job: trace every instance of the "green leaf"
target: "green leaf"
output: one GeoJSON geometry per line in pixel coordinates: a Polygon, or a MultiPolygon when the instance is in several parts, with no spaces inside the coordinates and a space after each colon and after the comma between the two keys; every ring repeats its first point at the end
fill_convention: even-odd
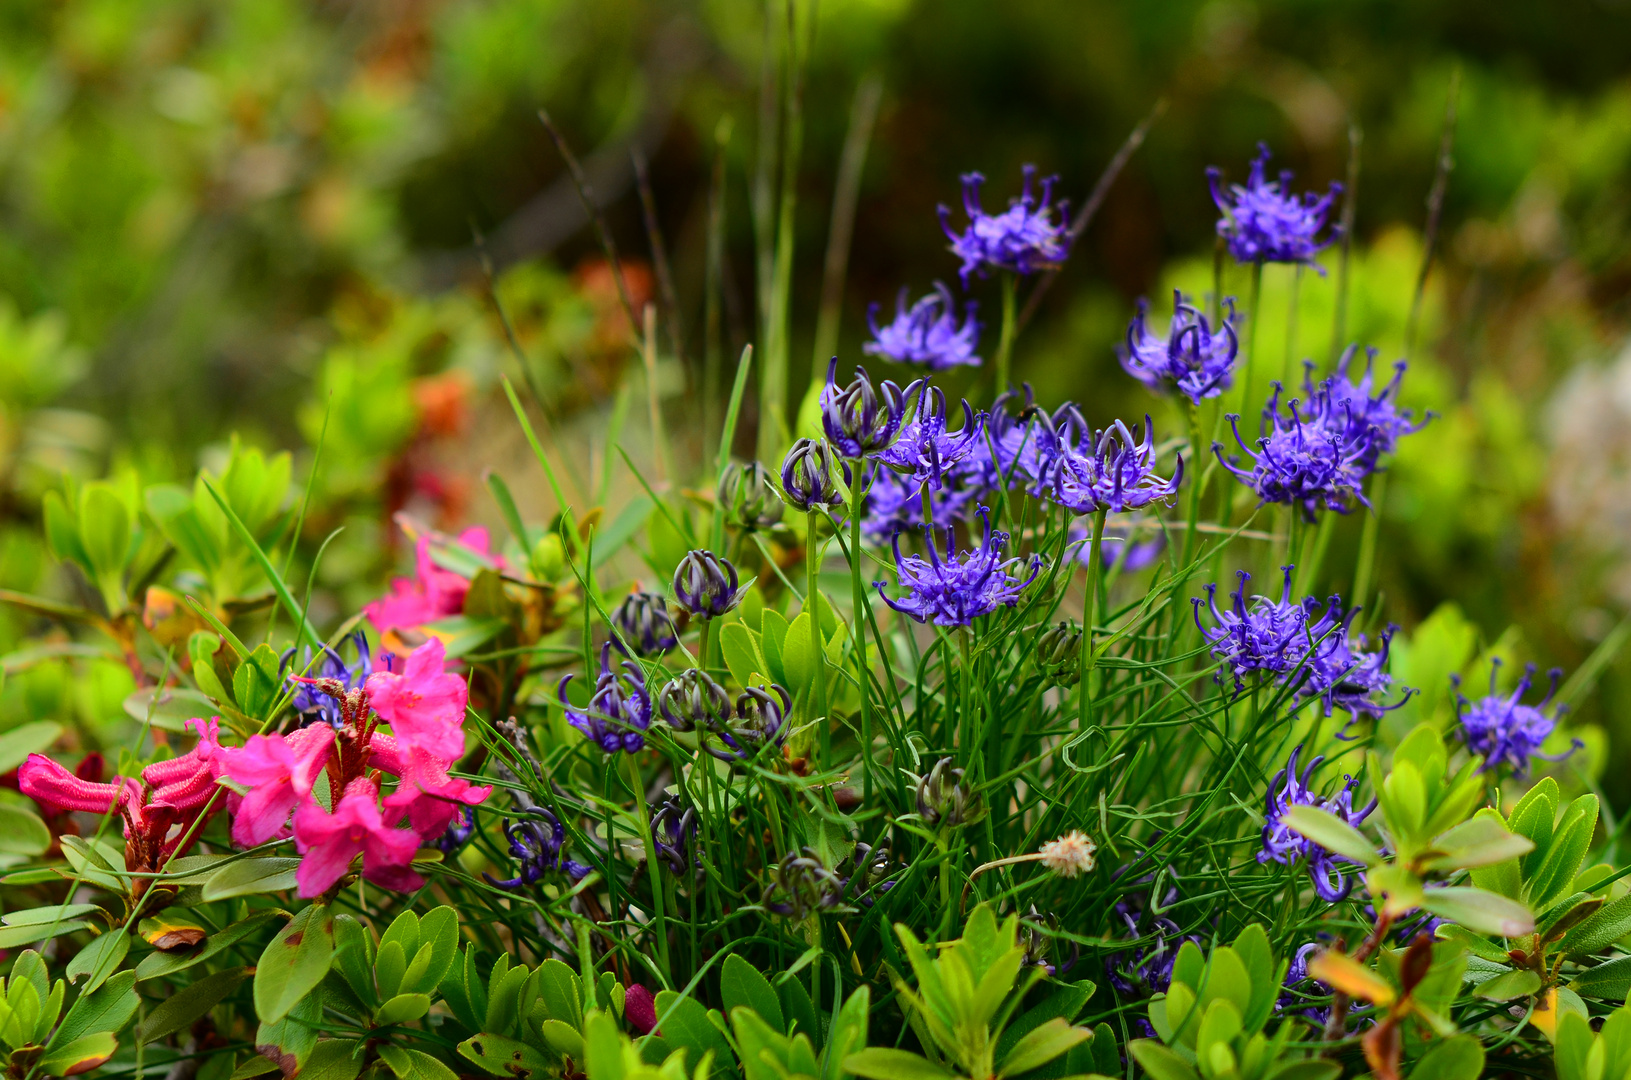
{"type": "Polygon", "coordinates": [[[565,962],[552,958],[544,961],[538,968],[538,988],[549,1018],[563,1022],[576,1031],[583,1027],[583,1009],[578,977],[565,962]]]}
{"type": "Polygon", "coordinates": [[[1342,1074],[1342,1066],[1336,1062],[1313,1058],[1280,1063],[1269,1075],[1269,1080],[1336,1080],[1342,1074]]]}
{"type": "Polygon", "coordinates": [[[776,1031],[785,1033],[786,1025],[778,996],[764,975],[737,954],[733,954],[724,961],[720,979],[722,1002],[727,1016],[740,1006],[752,1009],[776,1031]]]}
{"type": "Polygon", "coordinates": [[[289,890],[296,887],[295,875],[301,859],[287,857],[264,857],[237,861],[224,866],[204,883],[202,891],[203,899],[210,902],[244,896],[289,890]]]}
{"type": "Polygon", "coordinates": [[[821,1027],[817,1019],[815,1006],[803,984],[797,976],[780,980],[776,986],[783,1012],[788,1022],[788,1033],[801,1032],[809,1036],[813,1044],[819,1048],[821,1036],[821,1027]]]}
{"type": "Polygon", "coordinates": [[[1425,871],[1440,871],[1488,866],[1523,856],[1534,849],[1533,841],[1526,837],[1512,833],[1492,815],[1480,814],[1452,828],[1434,840],[1433,847],[1436,853],[1423,858],[1419,865],[1425,871]]]}
{"type": "Polygon", "coordinates": [[[91,924],[81,920],[67,920],[53,925],[9,927],[0,928],[0,949],[10,949],[87,929],[91,924]]]}
{"type": "Polygon", "coordinates": [[[85,990],[93,990],[109,977],[119,966],[128,954],[131,946],[130,936],[121,930],[113,930],[99,936],[73,958],[66,967],[65,973],[70,983],[77,983],[80,978],[88,978],[85,990]]]}
{"type": "Polygon", "coordinates": [[[247,1057],[229,1076],[227,1080],[249,1080],[279,1070],[277,1065],[260,1054],[256,1053],[247,1057]]]}
{"type": "Polygon", "coordinates": [[[1597,823],[1599,806],[1595,795],[1586,794],[1576,799],[1565,812],[1543,861],[1529,883],[1529,901],[1538,908],[1543,908],[1566,894],[1586,858],[1597,823]]]}
{"type": "Polygon", "coordinates": [[[237,967],[213,973],[183,988],[160,1003],[149,1012],[135,1035],[138,1042],[149,1043],[189,1027],[209,1010],[224,1001],[234,988],[250,976],[251,968],[237,967]]]}
{"type": "Polygon", "coordinates": [[[226,949],[236,946],[261,930],[274,920],[283,917],[287,914],[273,909],[257,912],[206,937],[200,948],[182,952],[165,952],[156,950],[143,957],[134,970],[136,978],[143,980],[172,975],[214,957],[226,949]]]}
{"type": "Polygon", "coordinates": [[[1174,1051],[1153,1040],[1139,1039],[1127,1044],[1130,1054],[1153,1080],[1199,1080],[1199,1073],[1174,1051]]]}
{"type": "Polygon", "coordinates": [[[380,1059],[386,1063],[400,1080],[458,1080],[457,1075],[446,1065],[430,1055],[418,1050],[383,1043],[377,1050],[380,1059]]]}
{"type": "Polygon", "coordinates": [[[1037,1068],[1067,1052],[1070,1048],[1090,1038],[1092,1033],[1084,1028],[1074,1027],[1061,1017],[1049,1021],[1022,1038],[1002,1060],[998,1067],[998,1076],[1011,1076],[1037,1068]]]}
{"type": "Polygon", "coordinates": [[[761,657],[754,634],[740,622],[727,623],[720,634],[721,651],[731,674],[740,685],[747,686],[753,675],[766,676],[768,666],[761,657]]]}
{"type": "Polygon", "coordinates": [[[408,1022],[419,1019],[428,1013],[432,1000],[430,994],[420,993],[400,993],[385,1001],[375,1013],[374,1020],[376,1027],[408,1022]]]}
{"type": "Polygon", "coordinates": [[[1587,1061],[1597,1040],[1586,1017],[1568,1011],[1559,1017],[1554,1037],[1554,1060],[1557,1080],[1603,1080],[1603,1055],[1599,1055],[1597,1069],[1591,1070],[1587,1061]]]}
{"type": "Polygon", "coordinates": [[[1056,1017],[1072,1023],[1095,989],[1095,984],[1085,981],[1060,986],[1037,1004],[1009,1022],[1004,1028],[995,1045],[994,1055],[998,1060],[1007,1055],[1022,1037],[1056,1017]]]}
{"type": "Polygon", "coordinates": [[[41,818],[30,810],[8,803],[0,803],[0,852],[19,855],[34,856],[42,855],[50,848],[52,834],[41,818]]]}
{"type": "Polygon", "coordinates": [[[501,1036],[484,1033],[471,1037],[458,1045],[458,1051],[465,1058],[493,1075],[518,1077],[530,1074],[543,1075],[554,1067],[554,1063],[541,1052],[522,1042],[501,1036]]]}
{"type": "Polygon", "coordinates": [[[953,1080],[954,1074],[915,1053],[891,1048],[872,1047],[848,1056],[843,1062],[844,1068],[855,1075],[873,1080],[953,1080]]]}
{"type": "Polygon", "coordinates": [[[1517,902],[1483,890],[1461,885],[1423,890],[1421,905],[1433,914],[1478,932],[1513,938],[1532,932],[1534,925],[1533,917],[1528,908],[1517,902]]]}
{"type": "Polygon", "coordinates": [[[597,1010],[589,1013],[586,1019],[584,1064],[584,1071],[600,1080],[623,1080],[625,1075],[622,1052],[624,1041],[616,1022],[609,1013],[597,1010]]]}
{"type": "Polygon", "coordinates": [[[1329,812],[1314,806],[1298,805],[1290,808],[1283,816],[1282,821],[1299,834],[1334,853],[1342,855],[1368,866],[1376,864],[1379,860],[1375,847],[1354,827],[1329,812]]]}
{"type": "Polygon", "coordinates": [[[299,1080],[355,1080],[361,1071],[363,1060],[363,1044],[360,1040],[344,1039],[319,1041],[301,1072],[299,1080]]]}
{"type": "Polygon", "coordinates": [[[540,1033],[548,1045],[558,1053],[578,1060],[582,1058],[584,1047],[583,1037],[580,1031],[559,1020],[551,1018],[543,1020],[538,1026],[540,1033]]]}
{"type": "Polygon", "coordinates": [[[1476,997],[1497,1001],[1506,1001],[1531,995],[1541,987],[1541,979],[1534,971],[1527,969],[1511,970],[1477,985],[1473,992],[1476,997]]]}
{"type": "Polygon", "coordinates": [[[328,971],[334,948],[333,918],[326,905],[317,903],[299,912],[270,942],[261,956],[254,978],[254,1001],[257,1014],[262,1022],[274,1021],[285,1015],[303,997],[318,985],[328,971]]]}
{"type": "Polygon", "coordinates": [[[110,484],[98,481],[87,484],[81,489],[78,527],[82,548],[97,579],[111,579],[123,571],[129,552],[132,526],[130,508],[110,484]]]}
{"type": "Polygon", "coordinates": [[[1619,958],[1586,970],[1575,976],[1567,985],[1582,997],[1590,997],[1611,1001],[1624,1001],[1631,990],[1631,956],[1619,958]]]}
{"type": "Polygon", "coordinates": [[[103,909],[97,904],[83,903],[79,904],[55,905],[23,909],[6,913],[0,920],[6,926],[36,926],[47,925],[62,920],[71,919],[94,913],[103,913],[103,909]]]}
{"type": "Polygon", "coordinates": [[[320,992],[306,995],[285,1017],[273,1022],[263,1022],[258,1025],[255,1040],[256,1049],[264,1057],[275,1062],[284,1076],[293,1076],[306,1065],[318,1042],[318,1026],[322,1020],[326,996],[320,992]]]}
{"type": "MultiPolygon", "coordinates": [[[[37,721],[20,725],[0,734],[0,773],[9,772],[22,764],[31,753],[42,753],[51,746],[62,733],[62,725],[51,721],[37,721]]],[[[38,852],[17,852],[23,854],[38,854],[38,852]]]]}
{"type": "Polygon", "coordinates": [[[787,680],[787,687],[795,697],[810,690],[820,669],[820,655],[817,651],[811,613],[807,611],[797,616],[789,626],[782,644],[781,661],[787,680]]]}
{"type": "Polygon", "coordinates": [[[238,666],[233,678],[233,694],[240,710],[246,715],[257,720],[266,719],[282,692],[282,684],[279,672],[279,658],[269,645],[262,643],[238,666]]]}
{"type": "Polygon", "coordinates": [[[81,567],[88,577],[96,573],[80,540],[76,515],[58,492],[49,490],[43,498],[44,529],[48,545],[53,555],[60,561],[71,561],[81,567]]]}
{"type": "Polygon", "coordinates": [[[68,1010],[55,1035],[56,1041],[60,1043],[72,1042],[85,1035],[101,1032],[116,1032],[122,1029],[135,1014],[139,1004],[139,997],[135,991],[136,975],[131,971],[122,971],[113,975],[94,991],[81,994],[68,1010]]]}
{"type": "Polygon", "coordinates": [[[107,1061],[115,1052],[118,1044],[114,1034],[107,1032],[96,1032],[62,1044],[46,1052],[39,1061],[39,1068],[45,1075],[54,1076],[76,1075],[90,1071],[107,1061]]]}
{"type": "Polygon", "coordinates": [[[682,996],[672,991],[658,991],[655,1002],[658,1026],[670,1046],[687,1050],[690,1062],[700,1061],[705,1053],[713,1052],[713,1076],[717,1078],[736,1076],[735,1057],[721,1029],[711,1021],[709,1011],[694,999],[682,996]]]}
{"type": "Polygon", "coordinates": [[[1559,946],[1562,952],[1571,957],[1585,956],[1602,951],[1631,931],[1631,893],[1603,906],[1587,919],[1571,929],[1563,937],[1559,946]]]}

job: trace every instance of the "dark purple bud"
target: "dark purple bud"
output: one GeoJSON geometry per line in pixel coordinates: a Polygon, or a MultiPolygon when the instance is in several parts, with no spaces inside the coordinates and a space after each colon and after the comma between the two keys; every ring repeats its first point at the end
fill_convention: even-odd
{"type": "Polygon", "coordinates": [[[786,690],[779,685],[773,684],[768,690],[763,686],[750,686],[737,698],[734,721],[718,733],[730,752],[709,748],[717,757],[726,760],[751,758],[767,745],[779,747],[787,737],[787,715],[791,709],[791,700],[786,690]]]}
{"type": "Polygon", "coordinates": [[[691,550],[676,568],[671,589],[678,603],[694,617],[706,620],[726,614],[738,605],[746,591],[746,587],[740,587],[737,570],[729,561],[705,550],[691,550]]]}
{"type": "Polygon", "coordinates": [[[433,841],[432,846],[449,856],[454,855],[470,840],[475,830],[475,816],[473,807],[461,805],[457,807],[454,818],[443,833],[433,841]]]}
{"type": "Polygon", "coordinates": [[[818,853],[807,846],[797,853],[790,854],[769,870],[763,906],[770,911],[790,917],[796,921],[804,919],[811,913],[832,908],[842,903],[846,882],[823,863],[818,853]]]}
{"type": "Polygon", "coordinates": [[[629,594],[612,613],[611,620],[625,644],[641,657],[655,657],[667,652],[678,644],[678,634],[668,611],[666,599],[658,593],[640,591],[629,594]]]}
{"type": "Polygon", "coordinates": [[[848,465],[840,460],[825,441],[801,438],[795,442],[784,460],[781,473],[783,490],[789,504],[801,511],[842,506],[844,500],[834,479],[834,462],[841,466],[846,486],[851,482],[851,472],[848,465]]]}
{"type": "Polygon", "coordinates": [[[716,731],[723,727],[732,715],[730,700],[725,689],[699,668],[683,671],[677,678],[665,685],[658,695],[658,708],[664,720],[677,731],[687,732],[695,730],[716,731]]]}
{"type": "Polygon", "coordinates": [[[654,844],[658,856],[672,873],[678,876],[685,874],[690,865],[690,849],[696,830],[695,809],[684,805],[675,795],[664,799],[652,816],[651,823],[654,844]]]}
{"type": "Polygon", "coordinates": [[[784,513],[784,506],[771,481],[769,473],[760,462],[754,461],[744,465],[733,463],[728,466],[721,478],[718,490],[718,506],[726,521],[736,527],[748,532],[770,529],[781,521],[784,513]]]}
{"type": "Polygon", "coordinates": [[[893,381],[885,381],[875,389],[864,369],[857,367],[855,380],[841,389],[836,382],[837,356],[830,363],[827,383],[820,396],[823,426],[828,441],[844,458],[857,459],[889,447],[899,432],[909,399],[917,383],[902,391],[893,381]]]}

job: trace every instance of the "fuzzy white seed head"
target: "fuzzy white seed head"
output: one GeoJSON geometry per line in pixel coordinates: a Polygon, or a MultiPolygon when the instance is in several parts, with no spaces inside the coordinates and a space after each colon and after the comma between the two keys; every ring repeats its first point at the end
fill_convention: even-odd
{"type": "Polygon", "coordinates": [[[1081,830],[1073,830],[1059,838],[1044,844],[1039,851],[1042,863],[1048,868],[1067,878],[1073,878],[1081,873],[1095,868],[1096,845],[1081,830]]]}

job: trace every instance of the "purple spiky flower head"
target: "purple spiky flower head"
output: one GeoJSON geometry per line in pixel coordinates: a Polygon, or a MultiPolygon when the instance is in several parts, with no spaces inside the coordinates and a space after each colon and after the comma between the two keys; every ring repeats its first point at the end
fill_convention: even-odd
{"type": "Polygon", "coordinates": [[[1047,469],[1053,501],[1080,514],[1106,509],[1119,513],[1141,508],[1175,494],[1182,480],[1183,466],[1181,455],[1176,459],[1172,477],[1166,481],[1157,475],[1152,421],[1146,416],[1140,439],[1136,439],[1120,419],[1095,435],[1090,430],[1075,438],[1063,425],[1056,433],[1056,454],[1047,469]]]}
{"type": "MultiPolygon", "coordinates": [[[[1390,624],[1380,635],[1380,649],[1367,653],[1367,637],[1352,631],[1351,623],[1360,610],[1357,606],[1344,610],[1341,596],[1332,595],[1320,619],[1309,626],[1306,638],[1310,642],[1304,661],[1304,674],[1297,691],[1305,698],[1321,700],[1326,717],[1338,708],[1350,714],[1350,725],[1362,715],[1376,718],[1403,705],[1415,692],[1407,688],[1400,700],[1388,705],[1382,701],[1393,680],[1386,668],[1390,644],[1397,627],[1390,624]]],[[[1337,732],[1338,738],[1347,738],[1342,732],[1337,732]]]]}
{"type": "Polygon", "coordinates": [[[568,674],[558,683],[557,696],[569,723],[606,753],[637,752],[644,747],[644,736],[652,717],[652,703],[640,664],[627,660],[621,661],[621,672],[609,663],[612,644],[609,640],[602,647],[599,672],[594,693],[585,709],[574,707],[567,696],[567,688],[574,675],[568,674]]]}
{"type": "Polygon", "coordinates": [[[898,296],[896,317],[882,328],[877,321],[879,304],[869,306],[868,321],[873,340],[862,347],[865,354],[881,356],[898,363],[923,365],[933,372],[960,366],[980,366],[981,358],[975,354],[980,326],[974,316],[977,304],[968,300],[960,327],[956,317],[956,307],[949,289],[942,282],[936,282],[933,291],[907,307],[908,290],[903,286],[898,296]]]}
{"type": "Polygon", "coordinates": [[[1231,385],[1234,366],[1239,352],[1239,340],[1233,324],[1236,320],[1232,297],[1223,301],[1229,310],[1216,328],[1200,310],[1184,302],[1181,293],[1174,289],[1175,309],[1164,340],[1151,333],[1147,324],[1148,303],[1140,299],[1136,315],[1128,328],[1125,347],[1118,349],[1119,360],[1127,373],[1154,391],[1176,390],[1195,403],[1217,396],[1231,385]]]}
{"type": "Polygon", "coordinates": [[[1312,396],[1305,410],[1298,399],[1290,399],[1282,416],[1280,404],[1282,385],[1277,381],[1262,416],[1265,433],[1256,440],[1256,450],[1247,448],[1239,431],[1237,414],[1227,414],[1238,446],[1252,463],[1248,470],[1237,456],[1225,457],[1222,444],[1213,442],[1213,451],[1224,468],[1258,494],[1262,503],[1278,503],[1299,508],[1306,521],[1313,522],[1320,507],[1346,515],[1357,505],[1370,506],[1363,492],[1363,482],[1374,470],[1379,453],[1376,447],[1376,427],[1355,421],[1352,402],[1335,400],[1329,379],[1312,396]]]}
{"type": "Polygon", "coordinates": [[[1284,584],[1281,599],[1274,601],[1263,595],[1256,595],[1248,602],[1245,591],[1251,576],[1245,569],[1238,572],[1239,586],[1231,595],[1232,604],[1228,610],[1220,610],[1216,603],[1217,584],[1208,584],[1206,599],[1192,598],[1196,623],[1205,639],[1210,642],[1212,655],[1223,661],[1233,677],[1237,691],[1244,689],[1244,677],[1251,672],[1260,671],[1279,676],[1291,672],[1301,661],[1307,650],[1309,616],[1318,603],[1312,597],[1293,604],[1291,599],[1293,566],[1283,566],[1284,584]],[[1202,623],[1200,616],[1203,602],[1208,606],[1214,625],[1209,627],[1202,623]]]}
{"type": "Polygon", "coordinates": [[[1292,172],[1282,171],[1277,180],[1267,180],[1265,167],[1271,154],[1266,144],[1259,144],[1260,153],[1252,164],[1246,185],[1231,184],[1226,192],[1220,188],[1221,170],[1214,167],[1206,170],[1212,197],[1222,215],[1216,229],[1237,263],[1296,263],[1314,265],[1314,256],[1333,241],[1338,231],[1335,227],[1322,240],[1319,236],[1331,207],[1342,186],[1334,181],[1325,195],[1306,193],[1299,197],[1290,192],[1292,172]]]}
{"type": "Polygon", "coordinates": [[[647,591],[637,591],[627,595],[612,613],[611,620],[625,645],[638,656],[647,657],[659,656],[678,645],[678,633],[669,614],[666,600],[661,594],[647,591]]]}
{"type": "Polygon", "coordinates": [[[951,228],[949,209],[942,204],[938,211],[942,227],[951,244],[950,250],[963,261],[959,272],[965,288],[972,273],[984,274],[991,267],[1025,275],[1057,267],[1067,258],[1072,240],[1067,223],[1067,205],[1064,201],[1051,205],[1057,176],[1043,180],[1040,201],[1033,195],[1036,167],[1027,163],[1023,169],[1024,182],[1021,195],[1000,215],[985,214],[981,204],[980,188],[985,178],[976,171],[962,176],[968,226],[961,234],[951,228]]]}
{"type": "Polygon", "coordinates": [[[565,840],[564,826],[556,815],[543,806],[519,811],[519,820],[513,823],[504,818],[502,829],[509,842],[509,854],[517,865],[517,876],[507,880],[498,880],[483,871],[483,875],[493,886],[517,893],[536,884],[549,874],[559,870],[573,883],[587,875],[592,868],[563,856],[562,851],[565,840]]]}
{"type": "Polygon", "coordinates": [[[1335,903],[1345,899],[1353,885],[1343,868],[1358,865],[1328,850],[1291,829],[1284,821],[1285,814],[1292,806],[1305,805],[1321,808],[1356,828],[1377,806],[1376,800],[1357,812],[1352,805],[1352,793],[1358,782],[1349,775],[1343,788],[1328,798],[1321,796],[1310,787],[1310,780],[1324,758],[1317,756],[1298,773],[1298,757],[1302,749],[1299,745],[1291,753],[1286,767],[1270,782],[1266,802],[1262,849],[1256,855],[1260,863],[1292,864],[1299,858],[1307,858],[1309,874],[1316,892],[1326,902],[1335,903]]]}
{"type": "Polygon", "coordinates": [[[685,732],[697,730],[709,731],[716,730],[729,720],[732,714],[730,700],[727,691],[701,669],[691,668],[683,672],[659,691],[657,705],[662,718],[675,730],[685,732]]]}
{"type": "Polygon", "coordinates": [[[694,617],[705,620],[724,615],[737,606],[747,590],[747,586],[740,586],[737,571],[730,561],[705,550],[692,550],[681,561],[674,572],[672,591],[677,602],[694,617]]]}
{"type": "Polygon", "coordinates": [[[301,727],[321,721],[338,730],[344,723],[340,698],[319,690],[310,680],[315,679],[333,680],[341,684],[342,692],[362,689],[373,669],[367,638],[363,631],[359,630],[350,636],[356,652],[356,660],[349,666],[335,649],[324,644],[315,664],[309,645],[303,652],[301,665],[291,668],[297,651],[292,646],[280,656],[280,669],[293,684],[294,692],[291,703],[300,718],[301,727]]]}
{"type": "Polygon", "coordinates": [[[1374,470],[1378,456],[1394,451],[1401,437],[1420,431],[1433,416],[1430,411],[1419,421],[1415,420],[1413,410],[1399,408],[1399,389],[1408,364],[1402,359],[1395,363],[1393,377],[1377,391],[1374,368],[1377,349],[1369,348],[1363,374],[1355,381],[1349,371],[1358,348],[1349,345],[1338,361],[1334,374],[1317,388],[1313,381],[1313,363],[1305,364],[1304,388],[1311,402],[1319,400],[1321,390],[1330,407],[1327,422],[1338,421],[1348,426],[1347,440],[1358,444],[1368,437],[1370,453],[1365,467],[1374,470]]]}
{"type": "Polygon", "coordinates": [[[1559,755],[1542,755],[1538,749],[1553,732],[1559,719],[1567,712],[1567,705],[1557,705],[1550,717],[1545,710],[1555,696],[1562,671],[1556,667],[1549,672],[1550,687],[1545,697],[1535,705],[1524,705],[1521,700],[1532,686],[1535,664],[1529,664],[1512,693],[1505,697],[1498,695],[1496,687],[1501,661],[1492,657],[1489,695],[1473,703],[1459,692],[1460,676],[1451,675],[1452,685],[1457,689],[1457,713],[1461,726],[1458,734],[1471,752],[1484,758],[1481,771],[1491,771],[1504,764],[1510,767],[1514,775],[1521,777],[1527,774],[1532,759],[1561,760],[1583,745],[1577,738],[1570,749],[1559,755]]]}
{"type": "Polygon", "coordinates": [[[800,438],[793,444],[784,460],[781,471],[782,489],[788,504],[801,511],[842,506],[845,499],[835,480],[835,464],[841,469],[846,487],[851,483],[851,469],[824,440],[800,438]]]}
{"type": "Polygon", "coordinates": [[[856,459],[885,449],[893,443],[901,427],[908,401],[917,384],[912,384],[904,391],[888,379],[876,388],[863,368],[857,367],[855,379],[841,389],[837,382],[837,356],[830,360],[827,381],[819,397],[824,432],[829,443],[845,458],[856,459]]]}
{"type": "Polygon", "coordinates": [[[873,582],[885,604],[919,622],[930,622],[947,627],[969,626],[973,620],[1003,605],[1013,607],[1023,590],[1034,581],[1042,566],[1041,556],[1033,554],[1027,562],[1030,574],[1022,581],[1009,572],[1023,561],[1017,557],[1004,560],[1000,557],[1010,538],[1006,532],[991,530],[988,509],[981,506],[977,512],[985,532],[980,548],[956,554],[955,539],[948,529],[944,559],[937,553],[934,529],[926,528],[928,561],[917,555],[901,556],[898,533],[893,542],[899,585],[907,593],[899,602],[883,594],[885,582],[873,582]]]}
{"type": "Polygon", "coordinates": [[[937,490],[942,484],[945,471],[967,461],[982,445],[985,413],[976,414],[966,400],[962,401],[964,424],[957,432],[948,432],[946,400],[942,391],[922,383],[909,419],[900,428],[899,436],[890,447],[873,455],[877,462],[906,475],[919,484],[926,484],[937,490]]]}
{"type": "Polygon", "coordinates": [[[766,746],[781,747],[789,733],[788,718],[792,703],[787,691],[778,684],[771,684],[768,688],[762,684],[747,687],[736,701],[734,719],[725,725],[715,728],[714,732],[725,745],[725,750],[707,744],[708,751],[721,760],[744,760],[754,757],[766,746]]]}

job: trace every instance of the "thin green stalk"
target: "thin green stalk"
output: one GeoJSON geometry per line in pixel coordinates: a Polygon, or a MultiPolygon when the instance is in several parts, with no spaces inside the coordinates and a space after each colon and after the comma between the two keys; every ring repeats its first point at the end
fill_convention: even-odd
{"type": "Polygon", "coordinates": [[[1307,595],[1318,586],[1319,577],[1337,516],[1328,510],[1322,517],[1313,534],[1311,542],[1306,540],[1299,565],[1296,595],[1301,596],[1307,595]]]}
{"type": "Polygon", "coordinates": [[[1365,518],[1355,576],[1352,603],[1357,606],[1365,604],[1368,596],[1378,547],[1380,522],[1385,505],[1388,471],[1376,474],[1370,494],[1371,509],[1365,518]]]}
{"type": "Polygon", "coordinates": [[[1205,452],[1202,444],[1201,425],[1198,405],[1185,397],[1190,440],[1191,456],[1190,468],[1191,490],[1182,558],[1175,570],[1181,570],[1189,565],[1193,557],[1197,539],[1200,511],[1206,473],[1201,464],[1205,452]]]}
{"type": "Polygon", "coordinates": [[[1283,376],[1283,384],[1289,388],[1297,384],[1298,362],[1297,358],[1298,338],[1299,299],[1304,269],[1303,264],[1296,264],[1294,271],[1289,301],[1283,376]]]}
{"type": "MultiPolygon", "coordinates": [[[[644,783],[633,754],[622,754],[627,772],[626,780],[634,792],[638,814],[637,818],[643,842],[653,899],[653,917],[658,953],[658,962],[665,982],[671,987],[672,981],[666,920],[666,906],[660,865],[650,823],[650,814],[644,783]]],[[[612,845],[612,839],[608,836],[608,845],[612,845]]]]}
{"type": "Polygon", "coordinates": [[[1094,513],[1090,545],[1083,627],[1081,671],[1078,683],[1078,698],[1080,726],[1084,729],[1089,726],[1091,693],[1089,686],[1095,662],[1093,643],[1094,629],[1097,617],[1099,585],[1102,573],[1101,551],[1107,508],[1101,508],[1094,513]]]}
{"type": "Polygon", "coordinates": [[[863,461],[856,459],[850,463],[853,479],[850,504],[851,540],[847,555],[851,568],[853,640],[856,653],[861,712],[861,760],[863,805],[870,807],[872,771],[872,717],[870,701],[870,683],[865,624],[870,615],[869,598],[865,590],[861,569],[861,524],[863,500],[863,461]]]}
{"type": "Polygon", "coordinates": [[[998,347],[994,363],[995,382],[994,395],[1000,395],[1007,390],[1010,380],[1010,360],[1015,331],[1016,276],[1011,273],[1003,273],[1000,280],[1002,307],[1001,329],[998,347]]]}
{"type": "Polygon", "coordinates": [[[700,632],[698,667],[706,673],[710,667],[710,633],[713,619],[704,619],[700,632]]]}
{"type": "Polygon", "coordinates": [[[1256,344],[1260,319],[1261,290],[1263,263],[1259,261],[1252,264],[1251,279],[1248,310],[1246,315],[1247,323],[1247,337],[1242,376],[1242,401],[1241,414],[1250,416],[1257,400],[1253,383],[1257,349],[1256,344]]]}
{"type": "Polygon", "coordinates": [[[1330,360],[1334,365],[1345,344],[1348,304],[1352,235],[1355,223],[1362,137],[1362,132],[1357,124],[1349,122],[1349,154],[1341,222],[1340,252],[1336,277],[1336,292],[1330,360]]]}
{"type": "Polygon", "coordinates": [[[817,524],[819,519],[818,511],[811,509],[806,512],[807,533],[806,542],[806,571],[807,575],[805,609],[810,615],[817,648],[819,670],[814,680],[811,703],[812,719],[820,718],[818,732],[822,769],[831,765],[831,727],[827,697],[827,677],[825,649],[820,646],[823,639],[820,608],[819,575],[821,558],[817,524]]]}

